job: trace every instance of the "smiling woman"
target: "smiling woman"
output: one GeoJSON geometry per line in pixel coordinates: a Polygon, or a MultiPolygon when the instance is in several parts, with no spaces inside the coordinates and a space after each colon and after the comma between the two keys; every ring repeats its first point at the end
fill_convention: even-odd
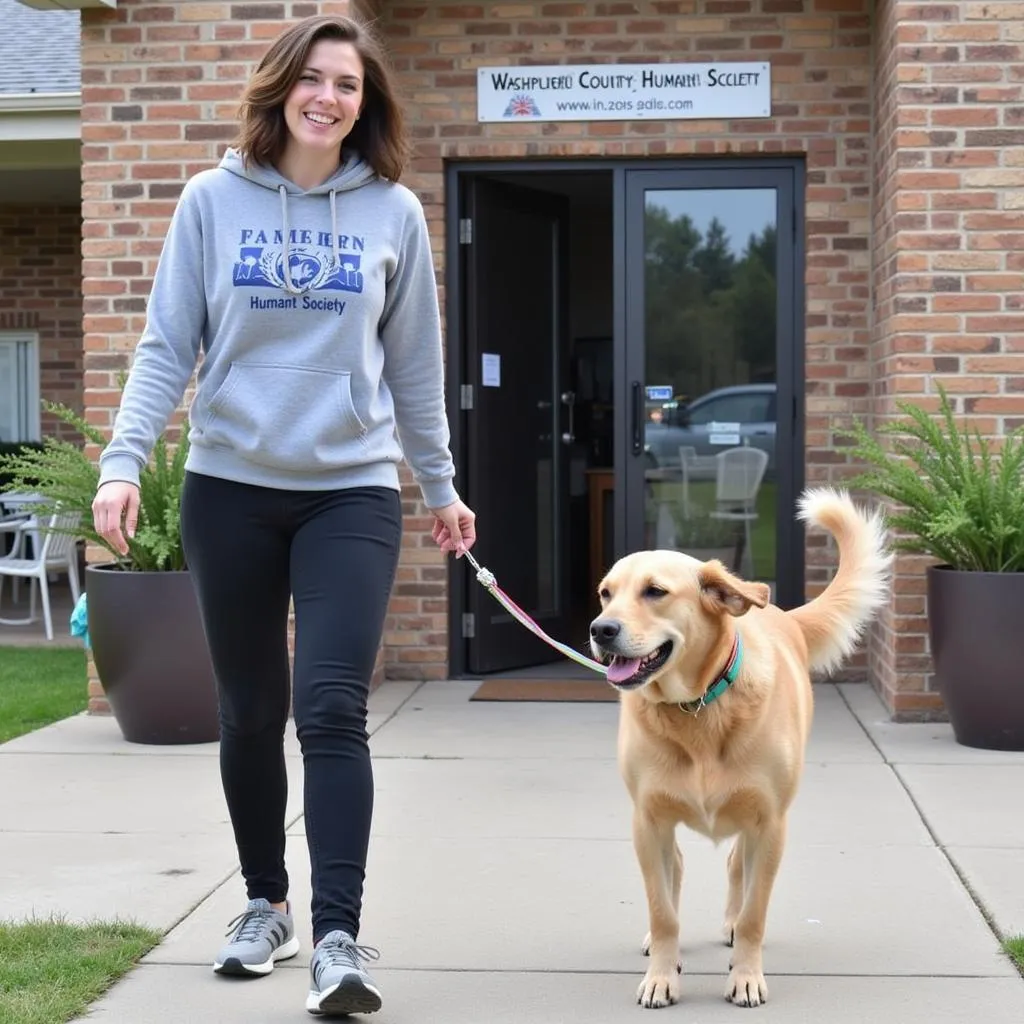
{"type": "Polygon", "coordinates": [[[426,216],[416,195],[399,182],[408,151],[402,116],[379,45],[362,24],[337,15],[298,20],[271,44],[243,93],[238,135],[218,167],[198,172],[182,191],[154,278],[147,316],[110,442],[100,456],[100,486],[92,507],[98,532],[119,552],[137,525],[140,472],[203,353],[198,387],[189,413],[189,446],[181,503],[181,537],[216,677],[221,745],[220,768],[247,898],[212,966],[219,975],[264,976],[301,949],[289,897],[283,830],[288,789],[282,743],[290,705],[304,761],[305,822],[312,870],[312,950],[306,1010],[339,1016],[380,1009],[382,997],[364,962],[377,951],[357,942],[374,794],[366,725],[368,695],[401,545],[402,510],[399,463],[407,463],[434,518],[433,538],[442,552],[468,551],[475,539],[474,516],[455,491],[444,394],[440,315],[426,216]],[[294,669],[288,663],[288,607],[296,614],[294,669]]]}

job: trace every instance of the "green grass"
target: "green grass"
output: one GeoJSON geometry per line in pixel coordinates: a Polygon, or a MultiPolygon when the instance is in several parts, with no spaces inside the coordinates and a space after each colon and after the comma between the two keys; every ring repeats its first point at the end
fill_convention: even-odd
{"type": "Polygon", "coordinates": [[[56,920],[39,920],[20,924],[0,923],[0,1020],[7,1024],[61,1024],[78,1016],[161,940],[160,933],[135,925],[117,922],[76,925],[56,920]]]}
{"type": "Polygon", "coordinates": [[[1003,944],[1006,952],[1022,974],[1024,974],[1024,935],[1019,935],[1005,940],[1003,944]]]}
{"type": "Polygon", "coordinates": [[[87,706],[86,656],[82,648],[0,647],[0,743],[83,711],[87,706]]]}
{"type": "MultiPolygon", "coordinates": [[[[776,551],[777,487],[775,481],[765,481],[759,490],[757,500],[758,519],[751,525],[751,545],[753,556],[755,580],[776,580],[778,576],[776,551]]],[[[707,510],[715,508],[715,483],[711,481],[696,481],[689,485],[690,502],[707,510]]],[[[660,500],[665,500],[674,505],[681,502],[681,483],[654,483],[652,487],[660,500]]],[[[648,509],[649,516],[653,509],[648,509]]]]}

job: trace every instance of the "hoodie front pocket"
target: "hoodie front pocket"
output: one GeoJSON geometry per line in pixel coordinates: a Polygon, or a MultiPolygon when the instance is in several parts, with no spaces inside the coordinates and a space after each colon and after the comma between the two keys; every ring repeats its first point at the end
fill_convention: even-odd
{"type": "Polygon", "coordinates": [[[354,408],[350,372],[273,363],[235,362],[209,403],[203,434],[204,442],[212,447],[232,449],[252,462],[273,468],[297,471],[318,471],[342,466],[365,457],[366,428],[354,408]]]}

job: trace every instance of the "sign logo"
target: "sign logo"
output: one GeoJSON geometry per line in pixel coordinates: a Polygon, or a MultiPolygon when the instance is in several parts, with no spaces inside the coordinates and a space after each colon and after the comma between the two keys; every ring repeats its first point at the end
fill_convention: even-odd
{"type": "Polygon", "coordinates": [[[541,112],[533,97],[527,94],[519,93],[511,98],[504,112],[504,117],[541,117],[541,112]]]}

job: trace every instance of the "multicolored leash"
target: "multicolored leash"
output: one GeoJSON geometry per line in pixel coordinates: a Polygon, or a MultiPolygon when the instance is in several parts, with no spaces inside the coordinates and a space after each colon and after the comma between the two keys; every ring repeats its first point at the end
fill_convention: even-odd
{"type": "Polygon", "coordinates": [[[588,658],[572,648],[553,639],[498,586],[494,575],[488,569],[481,567],[470,552],[466,551],[464,555],[476,571],[476,578],[514,618],[542,640],[575,662],[604,676],[607,674],[607,666],[588,658]]]}

